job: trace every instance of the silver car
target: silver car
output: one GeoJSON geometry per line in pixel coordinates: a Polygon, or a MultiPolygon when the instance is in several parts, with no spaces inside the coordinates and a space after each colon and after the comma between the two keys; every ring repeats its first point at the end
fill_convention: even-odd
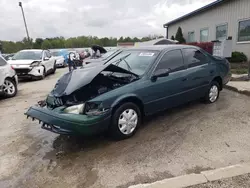
{"type": "Polygon", "coordinates": [[[17,89],[18,82],[18,78],[15,71],[12,67],[12,66],[8,64],[4,58],[3,58],[0,53],[0,94],[7,98],[14,97],[17,93],[18,87],[17,89]]]}

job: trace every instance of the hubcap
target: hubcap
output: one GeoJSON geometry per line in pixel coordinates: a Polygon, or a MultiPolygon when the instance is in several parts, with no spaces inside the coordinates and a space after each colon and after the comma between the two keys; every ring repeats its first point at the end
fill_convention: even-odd
{"type": "Polygon", "coordinates": [[[14,84],[10,81],[9,80],[5,80],[3,85],[3,89],[6,94],[11,95],[15,93],[15,88],[14,84]]]}
{"type": "Polygon", "coordinates": [[[128,109],[126,110],[120,115],[118,123],[118,127],[121,132],[126,135],[131,134],[136,128],[138,121],[138,116],[135,110],[131,109],[128,109]]]}
{"type": "Polygon", "coordinates": [[[210,90],[209,94],[209,98],[210,102],[215,102],[217,100],[219,91],[217,86],[215,85],[213,85],[210,90]]]}

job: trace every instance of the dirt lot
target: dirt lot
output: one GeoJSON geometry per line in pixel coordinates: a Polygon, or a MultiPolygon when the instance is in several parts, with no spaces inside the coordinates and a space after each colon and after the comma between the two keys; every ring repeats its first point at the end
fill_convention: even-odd
{"type": "Polygon", "coordinates": [[[127,187],[133,184],[150,182],[189,173],[195,173],[204,170],[217,168],[250,161],[250,101],[248,97],[225,90],[216,104],[207,105],[196,102],[158,114],[147,119],[144,125],[133,138],[118,142],[113,141],[104,136],[92,138],[75,138],[57,135],[41,129],[37,121],[27,120],[23,114],[29,107],[45,97],[48,92],[52,89],[57,79],[67,69],[59,69],[56,74],[48,77],[44,81],[22,82],[19,87],[20,91],[15,98],[0,101],[0,187],[29,188],[41,187],[45,188],[54,187],[66,188],[71,187],[81,188],[114,187],[127,187]]]}

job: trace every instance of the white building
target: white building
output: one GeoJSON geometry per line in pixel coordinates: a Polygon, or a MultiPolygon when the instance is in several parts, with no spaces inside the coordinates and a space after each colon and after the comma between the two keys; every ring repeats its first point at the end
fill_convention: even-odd
{"type": "Polygon", "coordinates": [[[175,35],[179,26],[182,28],[183,34],[187,42],[207,42],[215,40],[222,40],[232,36],[233,46],[233,51],[237,51],[244,52],[250,60],[250,0],[218,0],[190,13],[174,20],[164,24],[164,28],[166,28],[167,38],[175,35]]]}

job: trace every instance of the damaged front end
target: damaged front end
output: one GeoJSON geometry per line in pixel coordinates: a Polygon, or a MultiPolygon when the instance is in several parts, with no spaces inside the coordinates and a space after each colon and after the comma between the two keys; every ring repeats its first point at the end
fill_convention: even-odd
{"type": "Polygon", "coordinates": [[[32,106],[25,114],[34,120],[36,119],[42,124],[42,128],[59,134],[80,134],[91,135],[106,130],[108,127],[110,122],[111,112],[110,106],[105,106],[102,101],[95,101],[94,99],[99,96],[110,91],[123,86],[140,78],[135,74],[112,64],[108,65],[103,65],[99,66],[75,70],[64,75],[59,79],[54,88],[47,97],[45,101],[40,101],[37,106],[32,106]]]}

